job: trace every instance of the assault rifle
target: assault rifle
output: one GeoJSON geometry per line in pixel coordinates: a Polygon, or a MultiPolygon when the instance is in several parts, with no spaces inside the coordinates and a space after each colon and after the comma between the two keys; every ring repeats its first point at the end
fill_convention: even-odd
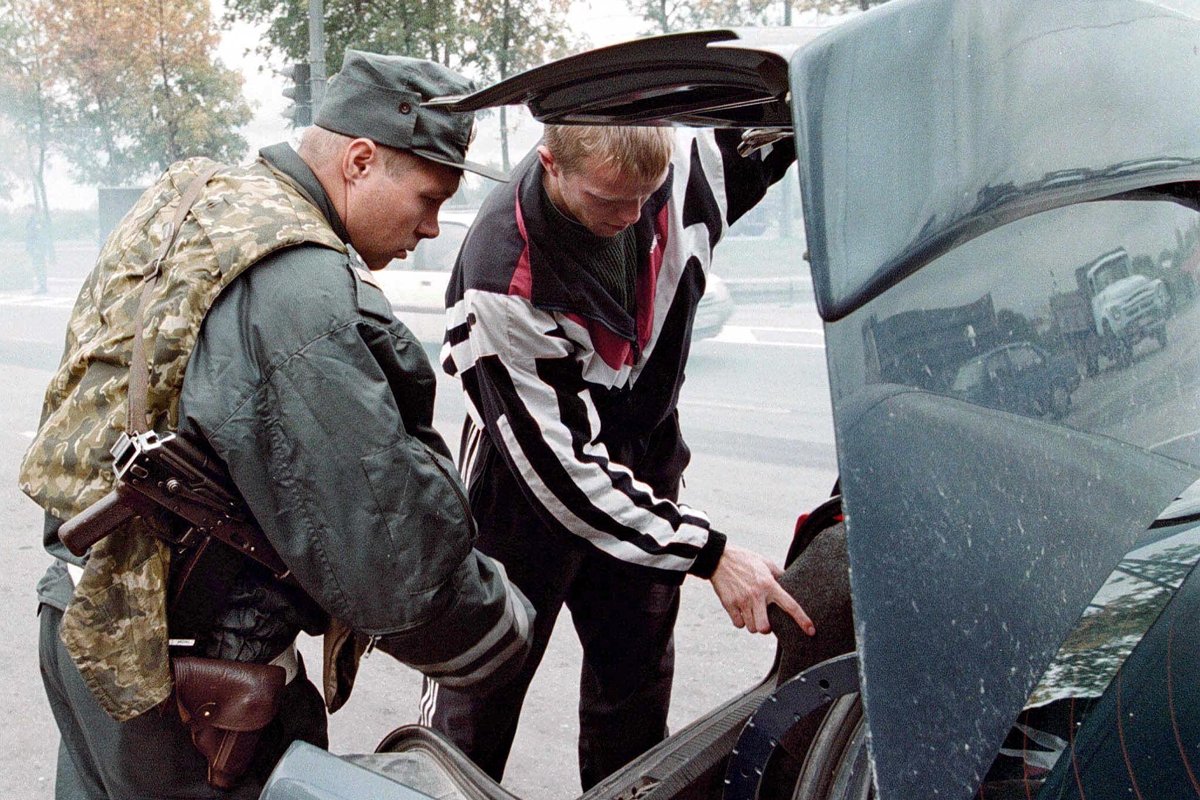
{"type": "Polygon", "coordinates": [[[59,538],[72,554],[81,556],[94,544],[135,516],[149,518],[162,510],[180,523],[167,526],[152,523],[148,526],[157,537],[175,547],[192,548],[210,538],[218,540],[269,569],[278,578],[287,579],[289,571],[254,520],[222,465],[177,434],[150,431],[132,436],[123,433],[111,450],[116,483],[114,490],[63,524],[59,530],[59,538]]]}

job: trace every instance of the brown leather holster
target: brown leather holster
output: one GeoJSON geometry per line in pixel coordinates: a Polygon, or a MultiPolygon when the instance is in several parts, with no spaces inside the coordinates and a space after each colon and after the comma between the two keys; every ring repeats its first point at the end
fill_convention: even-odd
{"type": "Polygon", "coordinates": [[[234,786],[250,766],[262,731],[278,713],[285,685],[286,673],[284,667],[187,656],[172,658],[176,704],[183,723],[188,729],[194,744],[208,761],[208,784],[226,791],[234,786]]]}

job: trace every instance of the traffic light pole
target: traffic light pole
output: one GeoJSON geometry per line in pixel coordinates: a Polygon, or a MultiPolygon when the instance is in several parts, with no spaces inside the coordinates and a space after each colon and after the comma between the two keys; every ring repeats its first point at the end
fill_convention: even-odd
{"type": "Polygon", "coordinates": [[[308,60],[311,66],[312,105],[314,112],[319,107],[324,95],[327,75],[325,59],[325,42],[323,22],[323,0],[309,0],[308,6],[309,20],[309,53],[308,60]]]}

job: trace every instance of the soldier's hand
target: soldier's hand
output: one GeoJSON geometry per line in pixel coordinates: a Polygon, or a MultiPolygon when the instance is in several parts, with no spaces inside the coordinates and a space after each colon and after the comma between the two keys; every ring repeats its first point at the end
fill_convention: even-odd
{"type": "Polygon", "coordinates": [[[783,572],[775,563],[756,553],[728,543],[710,579],[713,588],[735,626],[739,628],[745,627],[752,633],[769,633],[771,629],[766,607],[773,602],[795,620],[801,629],[811,636],[815,634],[815,626],[799,604],[777,581],[783,572]]]}

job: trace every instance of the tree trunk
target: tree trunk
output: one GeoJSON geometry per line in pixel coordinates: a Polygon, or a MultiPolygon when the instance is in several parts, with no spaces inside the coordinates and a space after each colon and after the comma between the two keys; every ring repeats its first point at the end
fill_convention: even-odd
{"type": "MultiPolygon", "coordinates": [[[[512,45],[512,25],[510,0],[504,0],[502,7],[502,33],[501,48],[498,60],[498,69],[500,80],[507,79],[509,70],[509,57],[512,45]]],[[[506,174],[510,168],[510,161],[507,124],[507,110],[505,106],[500,106],[501,151],[502,167],[506,174]]]]}
{"type": "Polygon", "coordinates": [[[158,59],[163,90],[163,110],[161,114],[166,136],[165,145],[166,154],[165,163],[159,164],[160,168],[164,168],[182,157],[182,153],[178,143],[178,122],[172,100],[166,48],[166,18],[163,0],[158,1],[158,34],[159,50],[158,59]]]}
{"type": "Polygon", "coordinates": [[[506,174],[510,168],[507,122],[507,106],[500,106],[500,126],[502,167],[506,174]]]}
{"type": "MultiPolygon", "coordinates": [[[[793,214],[793,199],[794,183],[787,174],[783,180],[779,221],[779,234],[780,238],[790,239],[793,234],[792,228],[793,214]]],[[[791,0],[783,0],[783,21],[785,26],[790,26],[792,22],[792,7],[791,0]]]]}

